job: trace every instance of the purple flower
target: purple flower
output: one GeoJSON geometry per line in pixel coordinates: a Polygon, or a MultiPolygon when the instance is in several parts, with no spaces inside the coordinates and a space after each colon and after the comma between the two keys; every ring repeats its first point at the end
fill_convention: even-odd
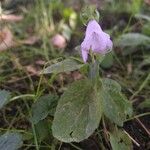
{"type": "Polygon", "coordinates": [[[90,20],[87,26],[84,40],[81,44],[81,50],[84,63],[85,62],[86,62],[88,58],[88,54],[90,50],[91,50],[96,53],[105,54],[109,52],[110,51],[111,51],[113,44],[111,40],[110,41],[110,37],[107,33],[103,32],[100,26],[95,20],[91,20],[91,22],[90,20]]]}

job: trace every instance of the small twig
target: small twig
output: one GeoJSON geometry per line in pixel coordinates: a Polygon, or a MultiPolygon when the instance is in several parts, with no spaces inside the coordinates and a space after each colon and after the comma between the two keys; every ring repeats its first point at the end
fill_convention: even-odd
{"type": "Polygon", "coordinates": [[[105,123],[104,119],[102,119],[102,123],[104,128],[104,132],[106,135],[107,140],[108,138],[108,133],[105,123]]]}
{"type": "Polygon", "coordinates": [[[141,114],[131,117],[133,118],[126,119],[126,121],[124,122],[130,121],[134,119],[142,117],[148,115],[150,115],[150,112],[148,112],[146,113],[141,114]]]}
{"type": "Polygon", "coordinates": [[[78,150],[84,150],[80,148],[72,143],[69,143],[71,146],[78,150]]]}
{"type": "Polygon", "coordinates": [[[30,77],[35,76],[36,76],[36,75],[32,73],[33,74],[31,74],[28,76],[26,75],[20,78],[7,81],[6,83],[10,84],[13,83],[18,82],[27,78],[30,76],[30,77]]]}
{"type": "Polygon", "coordinates": [[[144,125],[137,117],[136,120],[138,123],[139,123],[149,136],[150,136],[150,132],[144,125]]]}
{"type": "Polygon", "coordinates": [[[61,150],[62,145],[62,141],[59,146],[58,150],[61,150]]]}
{"type": "Polygon", "coordinates": [[[133,143],[139,147],[140,147],[140,144],[133,139],[125,130],[123,130],[126,135],[133,141],[133,143]]]}

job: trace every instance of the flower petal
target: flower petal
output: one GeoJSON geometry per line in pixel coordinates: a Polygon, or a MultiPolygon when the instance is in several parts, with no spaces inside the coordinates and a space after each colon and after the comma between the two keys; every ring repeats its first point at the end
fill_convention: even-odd
{"type": "Polygon", "coordinates": [[[95,20],[91,20],[88,24],[86,30],[86,37],[92,36],[91,35],[93,32],[98,33],[102,32],[102,30],[100,26],[95,20]]]}
{"type": "Polygon", "coordinates": [[[88,52],[87,51],[82,49],[81,53],[82,51],[82,57],[84,62],[86,63],[88,58],[88,52]]]}
{"type": "Polygon", "coordinates": [[[92,36],[92,40],[93,38],[92,43],[92,47],[91,47],[93,52],[104,54],[108,52],[108,50],[109,52],[111,48],[112,50],[112,43],[110,39],[110,37],[107,33],[103,32],[102,32],[98,34],[97,33],[93,33],[92,36]]]}
{"type": "Polygon", "coordinates": [[[84,40],[83,41],[81,44],[82,57],[83,57],[84,62],[86,62],[88,58],[88,54],[90,49],[94,52],[96,53],[105,54],[112,50],[113,43],[112,42],[110,39],[110,37],[107,33],[103,32],[100,26],[95,20],[91,20],[88,24],[87,27],[84,40]]]}

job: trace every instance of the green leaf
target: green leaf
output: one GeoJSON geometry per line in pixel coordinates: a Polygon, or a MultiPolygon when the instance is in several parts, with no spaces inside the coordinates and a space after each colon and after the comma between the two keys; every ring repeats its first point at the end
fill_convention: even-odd
{"type": "Polygon", "coordinates": [[[82,64],[75,60],[71,59],[66,59],[62,61],[52,65],[44,69],[43,73],[42,71],[43,74],[56,73],[67,72],[76,70],[81,68],[84,64],[82,64]]]}
{"type": "Polygon", "coordinates": [[[149,21],[150,23],[150,16],[143,14],[135,14],[135,18],[143,19],[149,21]]]}
{"type": "Polygon", "coordinates": [[[62,33],[65,38],[69,41],[71,37],[72,31],[68,25],[67,24],[63,24],[62,27],[62,31],[63,29],[62,33]]]}
{"type": "Polygon", "coordinates": [[[148,99],[144,101],[138,105],[138,108],[142,109],[145,108],[150,108],[150,99],[148,99]]]}
{"type": "Polygon", "coordinates": [[[35,124],[39,122],[41,120],[45,119],[49,114],[52,115],[54,114],[58,100],[58,96],[54,95],[49,94],[51,95],[46,95],[39,98],[32,106],[32,111],[33,117],[32,115],[31,121],[35,124]]]}
{"type": "Polygon", "coordinates": [[[121,92],[121,86],[115,81],[111,79],[107,78],[103,78],[102,80],[104,89],[107,89],[108,91],[121,92]]]}
{"type": "Polygon", "coordinates": [[[149,66],[150,64],[150,55],[143,57],[143,61],[138,65],[136,69],[142,69],[142,67],[149,66]]]}
{"type": "Polygon", "coordinates": [[[15,150],[19,149],[22,145],[23,144],[21,135],[18,133],[6,133],[1,136],[0,137],[0,150],[15,150]]]}
{"type": "Polygon", "coordinates": [[[150,37],[147,36],[139,33],[126,33],[128,34],[124,34],[118,39],[117,44],[118,46],[123,47],[136,47],[140,45],[146,45],[150,44],[150,37]]]}
{"type": "Polygon", "coordinates": [[[123,126],[123,122],[125,121],[127,116],[131,116],[132,114],[132,110],[131,103],[129,103],[126,99],[121,93],[121,88],[119,84],[115,81],[110,79],[103,79],[102,82],[102,89],[100,90],[100,94],[102,101],[104,113],[106,117],[107,117],[113,122],[120,126],[123,126]]]}
{"type": "Polygon", "coordinates": [[[106,55],[100,54],[94,54],[96,56],[96,60],[100,63],[98,64],[101,64],[105,58],[107,54],[106,55]]]}
{"type": "Polygon", "coordinates": [[[35,126],[36,133],[39,141],[42,142],[45,138],[49,137],[47,136],[51,134],[50,133],[49,123],[47,121],[43,120],[43,121],[38,122],[35,126]]]}
{"type": "Polygon", "coordinates": [[[55,137],[61,141],[66,142],[79,142],[89,137],[94,131],[98,126],[101,118],[102,112],[101,101],[99,98],[99,96],[94,88],[92,82],[91,84],[91,80],[86,79],[82,79],[84,80],[77,81],[72,84],[71,85],[64,93],[58,103],[56,110],[52,127],[52,132],[54,136],[55,137]]]}
{"type": "Polygon", "coordinates": [[[108,69],[106,68],[110,68],[113,64],[114,61],[113,54],[112,52],[108,53],[107,53],[104,59],[101,64],[102,67],[108,69]]]}
{"type": "Polygon", "coordinates": [[[113,150],[132,150],[132,143],[128,136],[121,130],[116,130],[111,133],[110,134],[110,142],[113,150]]]}
{"type": "Polygon", "coordinates": [[[77,22],[77,14],[74,10],[70,15],[69,19],[69,23],[70,27],[74,30],[76,28],[77,22]]]}
{"type": "Polygon", "coordinates": [[[148,36],[150,36],[150,27],[149,29],[150,25],[150,20],[149,22],[144,24],[142,27],[142,33],[148,36]]]}
{"type": "Polygon", "coordinates": [[[10,92],[4,90],[0,90],[0,109],[5,105],[8,103],[10,95],[10,92]]]}

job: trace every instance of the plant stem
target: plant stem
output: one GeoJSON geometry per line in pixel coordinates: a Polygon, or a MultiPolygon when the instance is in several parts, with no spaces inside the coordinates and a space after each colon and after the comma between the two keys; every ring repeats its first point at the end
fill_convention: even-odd
{"type": "Polygon", "coordinates": [[[33,94],[24,94],[22,95],[16,96],[11,99],[10,98],[10,102],[14,101],[18,99],[30,97],[28,98],[34,98],[36,96],[33,94]]]}
{"type": "MultiPolygon", "coordinates": [[[[35,146],[36,146],[36,150],[40,150],[39,149],[38,141],[35,129],[35,127],[32,121],[31,122],[32,130],[34,138],[35,146]]],[[[26,106],[30,117],[32,116],[31,113],[30,109],[26,101],[24,101],[24,102],[26,106]]]]}
{"type": "Polygon", "coordinates": [[[133,17],[133,13],[130,17],[127,25],[123,31],[123,33],[121,34],[123,34],[129,30],[129,28],[131,21],[133,17]]]}

